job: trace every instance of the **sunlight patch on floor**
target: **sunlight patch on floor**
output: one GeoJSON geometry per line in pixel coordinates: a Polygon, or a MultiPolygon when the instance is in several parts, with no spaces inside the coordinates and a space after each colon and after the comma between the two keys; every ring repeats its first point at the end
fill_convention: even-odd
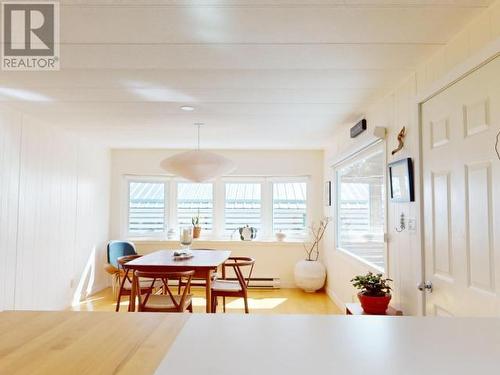
{"type": "MultiPolygon", "coordinates": [[[[248,298],[249,309],[274,309],[287,301],[287,298],[258,298],[260,299],[248,298]]],[[[243,298],[236,298],[238,299],[228,301],[226,299],[226,309],[244,309],[244,302],[243,298]]],[[[205,299],[200,297],[195,297],[191,300],[194,307],[205,307],[205,299]]],[[[222,305],[222,298],[219,298],[218,306],[221,307],[222,305]]]]}
{"type": "Polygon", "coordinates": [[[195,307],[203,307],[207,304],[205,304],[205,299],[200,297],[193,297],[192,300],[192,305],[195,307]]]}
{"type": "MultiPolygon", "coordinates": [[[[248,298],[248,304],[250,309],[275,309],[280,305],[287,301],[287,298],[266,298],[258,299],[248,298]]],[[[243,298],[239,298],[226,304],[226,308],[231,309],[244,309],[244,302],[243,298]]]]}
{"type": "Polygon", "coordinates": [[[92,291],[95,279],[95,273],[96,265],[95,261],[96,257],[96,247],[94,246],[91,251],[85,267],[78,283],[76,289],[72,298],[72,306],[76,306],[80,305],[83,294],[83,290],[85,289],[85,296],[88,297],[92,291]],[[84,287],[86,283],[86,288],[84,287]]]}
{"type": "Polygon", "coordinates": [[[89,298],[85,300],[78,303],[77,305],[89,304],[90,303],[106,299],[103,297],[89,297],[89,298]]]}
{"type": "MultiPolygon", "coordinates": [[[[298,289],[289,289],[263,290],[253,289],[249,291],[249,305],[250,313],[271,314],[285,314],[289,313],[316,314],[341,314],[344,312],[336,307],[325,293],[308,294],[298,289]]],[[[115,311],[116,303],[111,288],[107,288],[93,296],[89,297],[77,305],[72,307],[73,310],[82,311],[115,311]]],[[[205,313],[205,290],[202,288],[193,288],[192,293],[194,294],[192,298],[195,313],[205,313]]],[[[228,313],[244,313],[244,302],[242,298],[226,298],[226,309],[228,313]]],[[[128,296],[124,296],[120,304],[120,312],[128,312],[128,296]]],[[[217,312],[222,314],[222,296],[218,300],[217,312]]]]}

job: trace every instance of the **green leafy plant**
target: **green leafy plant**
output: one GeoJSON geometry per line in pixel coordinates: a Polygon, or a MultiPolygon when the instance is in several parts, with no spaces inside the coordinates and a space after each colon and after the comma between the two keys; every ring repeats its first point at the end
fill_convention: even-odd
{"type": "Polygon", "coordinates": [[[196,228],[201,226],[200,223],[200,213],[199,208],[197,214],[197,215],[193,217],[192,218],[192,223],[193,227],[195,227],[196,228]]]}
{"type": "Polygon", "coordinates": [[[200,217],[198,216],[196,216],[192,218],[192,223],[193,227],[199,227],[200,225],[200,217]]]}
{"type": "Polygon", "coordinates": [[[350,280],[354,287],[360,290],[362,294],[367,296],[378,297],[385,296],[391,293],[391,288],[387,283],[394,281],[389,278],[383,278],[383,274],[374,274],[371,272],[369,272],[365,275],[359,275],[350,280]]]}

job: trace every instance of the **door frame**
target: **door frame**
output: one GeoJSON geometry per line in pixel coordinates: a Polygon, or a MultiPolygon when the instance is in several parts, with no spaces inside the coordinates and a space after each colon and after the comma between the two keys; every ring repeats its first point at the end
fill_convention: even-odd
{"type": "MultiPolygon", "coordinates": [[[[424,209],[423,198],[424,200],[423,149],[423,139],[422,108],[423,104],[434,97],[447,89],[451,86],[500,56],[500,36],[492,42],[491,42],[460,64],[447,73],[443,78],[433,83],[430,87],[421,94],[417,96],[416,107],[418,130],[418,183],[420,187],[418,192],[419,206],[420,238],[421,255],[420,268],[419,272],[421,276],[421,282],[425,282],[426,278],[425,259],[425,232],[424,209]]],[[[419,314],[426,316],[426,292],[419,292],[419,314]]]]}

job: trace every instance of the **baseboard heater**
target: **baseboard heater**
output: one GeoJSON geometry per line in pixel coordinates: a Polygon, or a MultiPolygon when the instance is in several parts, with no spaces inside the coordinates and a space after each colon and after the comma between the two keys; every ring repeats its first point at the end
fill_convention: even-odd
{"type": "MultiPolygon", "coordinates": [[[[279,289],[280,287],[280,278],[264,278],[260,277],[258,278],[251,278],[249,284],[249,288],[264,289],[279,289]]],[[[235,278],[229,278],[226,280],[237,281],[237,279],[235,278]]]]}
{"type": "MultiPolygon", "coordinates": [[[[251,278],[249,284],[249,288],[262,289],[280,289],[280,278],[274,278],[270,277],[266,278],[260,277],[258,278],[251,278]]],[[[200,280],[196,280],[192,282],[192,286],[196,286],[205,287],[205,282],[200,280]]],[[[238,280],[235,277],[233,278],[228,278],[225,280],[236,281],[238,280]]],[[[174,286],[177,283],[174,281],[174,286]]]]}

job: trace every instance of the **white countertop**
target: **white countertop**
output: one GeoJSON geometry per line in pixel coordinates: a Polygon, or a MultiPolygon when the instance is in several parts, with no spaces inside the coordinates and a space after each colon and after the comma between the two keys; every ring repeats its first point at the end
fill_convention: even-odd
{"type": "Polygon", "coordinates": [[[190,317],[157,370],[156,374],[179,374],[256,375],[299,374],[303,375],[330,374],[342,374],[427,375],[496,374],[500,373],[500,319],[478,318],[425,318],[421,317],[325,316],[287,315],[276,316],[254,315],[194,315],[190,317]]]}

